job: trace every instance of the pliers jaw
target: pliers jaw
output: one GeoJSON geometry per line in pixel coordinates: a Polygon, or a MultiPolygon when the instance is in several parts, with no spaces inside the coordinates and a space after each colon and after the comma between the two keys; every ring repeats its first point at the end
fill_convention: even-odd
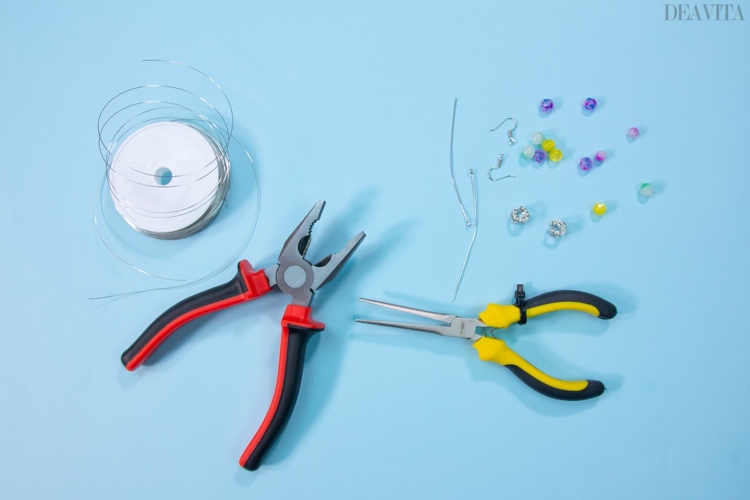
{"type": "Polygon", "coordinates": [[[483,336],[477,332],[477,328],[487,328],[487,325],[480,320],[475,318],[465,318],[454,315],[429,311],[362,298],[359,299],[361,301],[382,307],[422,317],[446,324],[447,325],[434,325],[410,323],[356,319],[357,322],[412,330],[433,333],[443,336],[456,337],[463,338],[474,341],[479,339],[483,336]]]}
{"type": "Polygon", "coordinates": [[[292,298],[291,303],[296,305],[309,306],[316,290],[333,279],[358,247],[366,235],[363,231],[359,233],[349,240],[341,251],[330,254],[314,265],[305,259],[306,252],[311,242],[311,233],[313,225],[319,220],[325,205],[325,200],[319,200],[291,234],[283,246],[278,259],[278,264],[269,268],[267,274],[269,281],[292,298]],[[272,272],[275,277],[268,276],[272,272]]]}

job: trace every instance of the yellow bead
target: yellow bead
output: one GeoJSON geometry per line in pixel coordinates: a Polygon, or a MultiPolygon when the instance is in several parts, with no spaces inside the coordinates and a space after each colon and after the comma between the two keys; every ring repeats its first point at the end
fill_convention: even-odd
{"type": "Polygon", "coordinates": [[[563,154],[560,150],[556,149],[553,149],[553,150],[549,152],[549,159],[554,162],[558,162],[563,158],[563,154]]]}
{"type": "Polygon", "coordinates": [[[599,202],[594,205],[592,211],[593,209],[593,213],[599,216],[601,216],[605,214],[607,209],[606,205],[603,203],[599,202]]]}
{"type": "Polygon", "coordinates": [[[547,152],[548,152],[552,151],[555,147],[555,142],[551,139],[547,139],[543,141],[541,145],[543,150],[547,152]]]}

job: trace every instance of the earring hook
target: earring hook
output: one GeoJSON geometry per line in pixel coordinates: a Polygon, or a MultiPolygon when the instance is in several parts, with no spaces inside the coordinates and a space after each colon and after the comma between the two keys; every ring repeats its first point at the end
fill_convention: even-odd
{"type": "Polygon", "coordinates": [[[509,146],[513,146],[518,141],[513,137],[512,133],[517,127],[517,122],[515,118],[509,117],[500,122],[498,126],[490,130],[490,133],[500,128],[506,121],[511,120],[514,124],[513,128],[509,129],[507,133],[508,137],[508,142],[509,146]]]}
{"type": "Polygon", "coordinates": [[[493,181],[498,181],[507,178],[516,178],[516,176],[511,174],[498,178],[493,178],[493,171],[499,170],[503,161],[507,156],[504,154],[500,154],[497,158],[497,163],[495,167],[489,169],[487,174],[489,179],[493,181]]]}

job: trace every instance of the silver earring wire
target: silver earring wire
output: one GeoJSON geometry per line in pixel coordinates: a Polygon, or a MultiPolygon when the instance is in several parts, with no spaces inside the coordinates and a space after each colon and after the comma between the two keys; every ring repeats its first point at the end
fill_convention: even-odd
{"type": "Polygon", "coordinates": [[[493,178],[493,172],[500,169],[502,163],[506,156],[505,154],[500,154],[497,158],[497,162],[496,166],[488,170],[488,178],[492,181],[499,181],[508,178],[516,178],[516,175],[509,174],[499,178],[493,178]]]}
{"type": "Polygon", "coordinates": [[[514,123],[513,128],[509,129],[507,133],[508,137],[508,145],[511,146],[515,145],[517,143],[516,139],[512,136],[513,131],[517,128],[517,122],[515,118],[509,117],[500,122],[498,126],[489,131],[492,132],[499,129],[506,121],[510,120],[514,123]]]}

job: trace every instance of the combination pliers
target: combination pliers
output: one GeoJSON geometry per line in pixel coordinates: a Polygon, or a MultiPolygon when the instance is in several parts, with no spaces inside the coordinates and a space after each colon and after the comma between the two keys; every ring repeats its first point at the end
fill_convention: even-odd
{"type": "Polygon", "coordinates": [[[280,253],[277,263],[263,270],[255,270],[247,260],[239,261],[237,274],[231,281],[192,296],[178,303],[159,316],[121,356],[122,363],[129,370],[135,370],[172,334],[191,320],[234,305],[256,299],[277,288],[291,297],[291,302],[286,308],[281,321],[280,355],[275,389],[269,409],[260,427],[246,448],[240,459],[240,465],[249,470],[258,469],[265,454],[280,434],[292,413],[299,391],[307,342],[314,334],[323,330],[325,325],[312,319],[312,309],[310,305],[316,290],[331,281],[337,274],[363,240],[365,233],[361,232],[348,241],[341,251],[329,255],[313,265],[304,258],[310,242],[312,226],[320,217],[326,201],[320,200],[287,239],[280,253]]]}

